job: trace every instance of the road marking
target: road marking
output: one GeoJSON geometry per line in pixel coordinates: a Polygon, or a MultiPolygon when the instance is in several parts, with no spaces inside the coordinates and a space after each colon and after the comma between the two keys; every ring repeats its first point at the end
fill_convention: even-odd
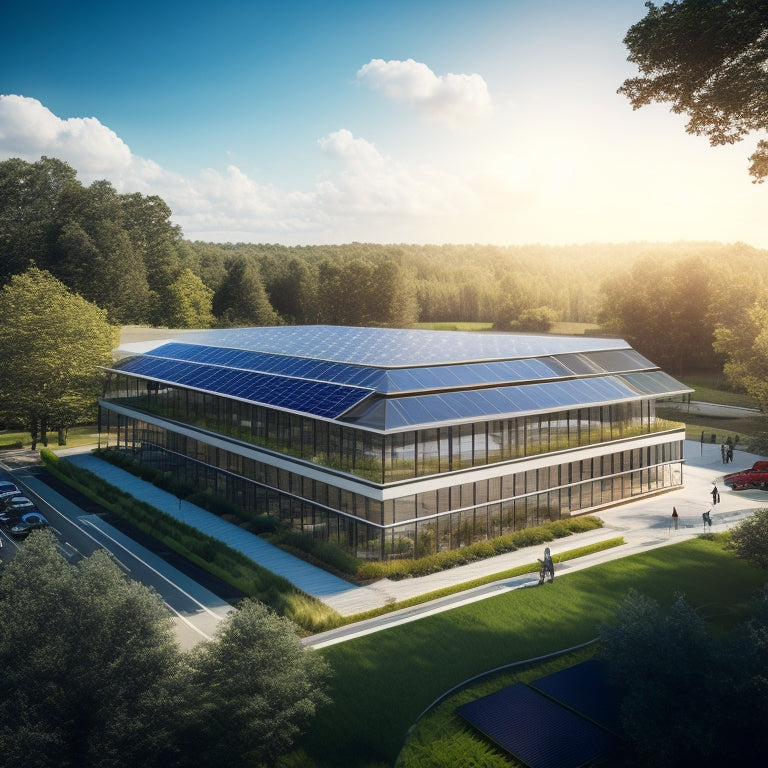
{"type": "MultiPolygon", "coordinates": [[[[184,595],[201,608],[215,618],[220,619],[221,617],[215,612],[208,608],[205,604],[201,602],[172,581],[166,576],[137,555],[116,539],[100,529],[91,520],[80,518],[84,524],[88,525],[99,531],[100,534],[119,547],[169,584],[175,589],[184,595]]],[[[103,546],[96,538],[92,536],[99,545],[103,546]]]]}

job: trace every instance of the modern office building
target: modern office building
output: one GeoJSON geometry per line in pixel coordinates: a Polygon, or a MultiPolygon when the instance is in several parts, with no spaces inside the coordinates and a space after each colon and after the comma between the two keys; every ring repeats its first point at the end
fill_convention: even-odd
{"type": "Polygon", "coordinates": [[[248,510],[270,513],[307,535],[344,546],[357,556],[373,559],[433,553],[675,488],[682,484],[684,428],[656,417],[656,402],[692,392],[619,339],[321,326],[289,326],[188,332],[173,338],[120,347],[99,406],[102,443],[186,480],[208,487],[248,510]]]}

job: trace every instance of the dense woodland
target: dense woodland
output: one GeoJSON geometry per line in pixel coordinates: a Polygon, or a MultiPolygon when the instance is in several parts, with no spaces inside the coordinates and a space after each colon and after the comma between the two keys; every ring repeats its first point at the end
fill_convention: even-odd
{"type": "Polygon", "coordinates": [[[600,333],[621,336],[655,362],[676,375],[729,366],[744,379],[743,360],[751,361],[750,347],[762,331],[766,288],[764,264],[768,253],[743,244],[693,243],[642,243],[551,246],[430,245],[353,243],[344,245],[289,247],[273,244],[218,244],[188,241],[171,221],[171,210],[160,197],[118,193],[107,180],[81,185],[72,166],[45,156],[33,164],[16,158],[0,163],[0,287],[31,267],[47,271],[72,291],[106,311],[110,323],[179,327],[221,327],[310,323],[407,327],[416,322],[491,322],[496,330],[547,331],[554,320],[600,324],[600,333]],[[734,349],[740,344],[741,369],[734,349]]]}

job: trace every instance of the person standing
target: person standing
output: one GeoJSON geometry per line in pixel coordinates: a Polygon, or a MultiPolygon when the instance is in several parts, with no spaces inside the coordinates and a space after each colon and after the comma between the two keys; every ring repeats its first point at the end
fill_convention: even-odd
{"type": "Polygon", "coordinates": [[[674,530],[678,530],[679,521],[679,517],[675,507],[673,507],[672,518],[672,525],[674,529],[674,530]]]}
{"type": "Polygon", "coordinates": [[[721,453],[722,463],[726,463],[727,448],[725,443],[724,443],[722,444],[721,445],[721,453]]]}
{"type": "Polygon", "coordinates": [[[730,443],[727,448],[726,457],[726,463],[731,463],[733,460],[734,451],[733,447],[730,443]]]}
{"type": "Polygon", "coordinates": [[[549,548],[547,547],[544,551],[544,559],[539,561],[541,565],[539,585],[543,584],[547,573],[549,576],[549,582],[552,583],[554,579],[554,565],[549,548]]]}

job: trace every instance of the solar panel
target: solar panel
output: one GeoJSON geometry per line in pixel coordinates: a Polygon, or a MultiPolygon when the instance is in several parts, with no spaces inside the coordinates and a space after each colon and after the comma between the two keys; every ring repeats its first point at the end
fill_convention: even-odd
{"type": "Polygon", "coordinates": [[[455,712],[502,749],[530,768],[579,768],[620,750],[621,742],[612,734],[522,683],[519,683],[458,707],[455,712]]]}
{"type": "Polygon", "coordinates": [[[531,414],[638,400],[642,396],[619,377],[599,377],[493,388],[389,398],[380,407],[378,397],[361,403],[343,416],[342,420],[380,430],[400,430],[426,427],[485,418],[496,419],[531,414]]]}
{"type": "Polygon", "coordinates": [[[609,683],[607,663],[598,659],[589,660],[538,679],[529,685],[534,688],[618,736],[622,735],[622,728],[620,722],[620,707],[621,697],[620,690],[609,683]]]}
{"type": "MultiPolygon", "coordinates": [[[[554,358],[538,358],[385,370],[373,367],[226,348],[171,342],[154,349],[147,356],[203,363],[266,373],[272,373],[375,389],[384,394],[423,391],[542,380],[573,376],[574,372],[554,358]]],[[[635,370],[634,365],[630,364],[625,370],[635,370]]],[[[591,372],[598,369],[593,365],[591,372]]]]}
{"type": "Polygon", "coordinates": [[[514,334],[476,333],[411,329],[371,328],[332,326],[280,326],[252,328],[216,329],[183,334],[184,341],[191,344],[316,359],[342,363],[383,367],[422,367],[445,364],[539,357],[551,355],[632,348],[623,340],[586,337],[535,336],[514,334]]]}
{"type": "Polygon", "coordinates": [[[650,395],[658,397],[668,397],[688,393],[692,391],[690,388],[683,385],[671,376],[663,371],[652,371],[654,372],[634,373],[629,373],[623,374],[619,377],[626,382],[639,393],[645,395],[650,395]]]}
{"type": "Polygon", "coordinates": [[[122,360],[109,370],[138,376],[167,384],[183,386],[207,392],[224,395],[251,402],[285,409],[320,417],[335,418],[370,395],[370,390],[326,383],[199,364],[141,356],[122,360]]]}

